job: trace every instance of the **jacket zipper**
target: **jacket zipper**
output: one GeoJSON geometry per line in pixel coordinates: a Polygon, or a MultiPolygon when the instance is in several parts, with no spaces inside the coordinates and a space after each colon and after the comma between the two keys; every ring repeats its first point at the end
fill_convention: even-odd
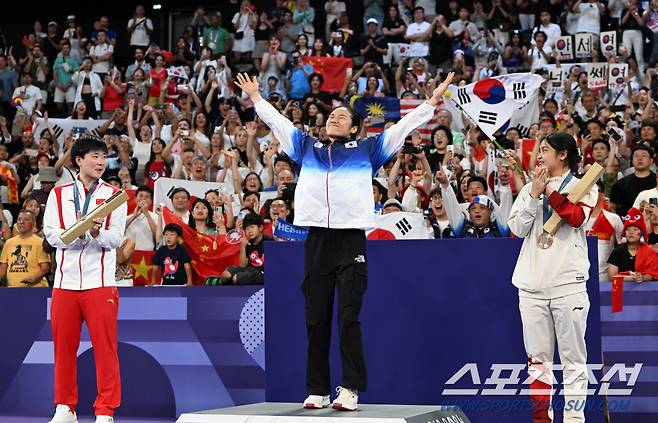
{"type": "Polygon", "coordinates": [[[83,254],[85,247],[86,249],[86,243],[82,248],[80,252],[79,259],[79,266],[80,284],[80,289],[82,290],[83,283],[82,278],[82,271],[81,264],[82,252],[83,254]]]}
{"type": "Polygon", "coordinates": [[[328,148],[328,155],[330,168],[326,175],[326,189],[327,211],[327,228],[330,228],[330,213],[329,192],[329,176],[332,170],[331,146],[331,143],[328,148]]]}

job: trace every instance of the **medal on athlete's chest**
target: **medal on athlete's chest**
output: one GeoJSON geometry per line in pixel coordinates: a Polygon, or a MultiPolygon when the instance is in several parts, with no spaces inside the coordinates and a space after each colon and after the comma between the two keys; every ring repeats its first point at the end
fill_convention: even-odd
{"type": "Polygon", "coordinates": [[[553,244],[554,240],[554,236],[549,233],[545,231],[543,231],[541,235],[539,237],[537,241],[537,244],[539,248],[544,249],[549,249],[553,244]]]}

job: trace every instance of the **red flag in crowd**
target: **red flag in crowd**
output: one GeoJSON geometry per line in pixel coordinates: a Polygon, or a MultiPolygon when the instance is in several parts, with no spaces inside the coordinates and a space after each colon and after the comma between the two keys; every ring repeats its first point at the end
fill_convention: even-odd
{"type": "Polygon", "coordinates": [[[318,56],[308,56],[303,58],[304,63],[311,65],[314,69],[314,71],[322,75],[324,79],[322,90],[327,92],[334,93],[340,92],[346,77],[346,69],[351,68],[353,66],[351,58],[322,57],[318,56]]]}
{"type": "Polygon", "coordinates": [[[614,277],[612,280],[612,290],[611,292],[612,310],[613,313],[621,312],[623,309],[623,294],[624,280],[624,276],[620,274],[621,276],[614,277]]]}
{"type": "Polygon", "coordinates": [[[535,139],[522,139],[522,160],[523,168],[527,171],[529,167],[530,160],[536,141],[535,139]]]}
{"type": "Polygon", "coordinates": [[[134,213],[136,206],[136,189],[132,189],[130,190],[126,190],[126,194],[127,193],[129,198],[127,204],[127,213],[130,214],[134,213]]]}
{"type": "Polygon", "coordinates": [[[152,258],[154,254],[154,251],[135,250],[133,254],[131,265],[133,272],[133,286],[142,286],[150,284],[152,273],[152,258]]]}
{"type": "Polygon", "coordinates": [[[173,223],[179,225],[183,230],[183,245],[185,246],[192,261],[193,285],[203,285],[206,278],[213,276],[218,276],[222,274],[228,266],[235,266],[239,265],[240,253],[240,243],[241,237],[240,233],[236,231],[232,231],[225,235],[207,235],[201,234],[186,224],[172,212],[164,206],[163,211],[163,216],[165,224],[173,223]]]}

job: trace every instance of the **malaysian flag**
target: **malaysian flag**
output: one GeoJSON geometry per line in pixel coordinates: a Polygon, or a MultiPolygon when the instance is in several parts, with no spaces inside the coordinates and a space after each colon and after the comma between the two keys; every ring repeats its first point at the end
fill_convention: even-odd
{"type": "MultiPolygon", "coordinates": [[[[434,128],[438,125],[437,114],[439,110],[443,107],[443,100],[440,100],[436,107],[434,115],[431,120],[418,128],[419,131],[424,143],[430,141],[431,134],[434,128]]],[[[427,100],[424,99],[402,99],[400,102],[400,117],[403,117],[423,102],[427,100]]],[[[368,127],[367,136],[373,136],[377,135],[383,131],[383,127],[379,125],[368,127]]]]}

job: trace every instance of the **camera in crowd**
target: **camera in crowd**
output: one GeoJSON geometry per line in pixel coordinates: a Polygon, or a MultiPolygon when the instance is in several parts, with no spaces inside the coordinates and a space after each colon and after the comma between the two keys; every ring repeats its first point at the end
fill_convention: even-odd
{"type": "Polygon", "coordinates": [[[419,154],[425,150],[422,146],[414,146],[413,143],[409,142],[405,142],[401,150],[403,154],[419,154]]]}

